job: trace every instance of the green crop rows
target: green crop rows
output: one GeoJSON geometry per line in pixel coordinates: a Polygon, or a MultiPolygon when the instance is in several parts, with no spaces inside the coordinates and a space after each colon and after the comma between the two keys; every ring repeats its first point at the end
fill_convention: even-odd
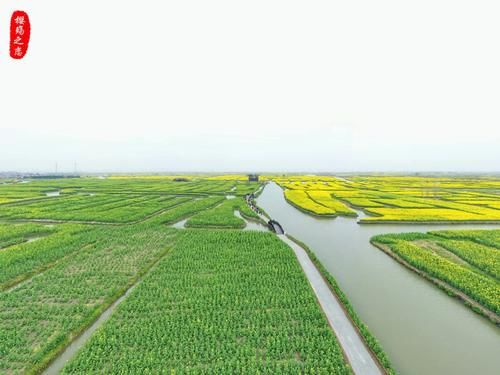
{"type": "Polygon", "coordinates": [[[392,251],[413,266],[431,276],[436,278],[461,291],[496,314],[500,316],[500,285],[499,278],[500,250],[496,247],[484,245],[499,238],[500,230],[482,231],[449,231],[422,233],[409,233],[380,235],[372,238],[373,242],[389,246],[392,251]]]}
{"type": "Polygon", "coordinates": [[[79,194],[77,195],[64,195],[60,197],[51,199],[14,205],[4,206],[0,206],[0,218],[15,219],[45,219],[79,221],[120,222],[129,222],[141,219],[158,211],[190,200],[190,198],[184,197],[149,195],[141,196],[135,195],[99,194],[97,195],[79,194]]]}
{"type": "MultiPolygon", "coordinates": [[[[170,232],[169,228],[150,229],[146,226],[135,228],[131,226],[118,227],[104,227],[95,229],[72,244],[74,249],[71,257],[65,257],[51,267],[11,290],[0,294],[0,373],[21,372],[40,368],[77,333],[97,316],[130,285],[136,280],[138,276],[170,247],[170,232]]],[[[53,257],[61,256],[58,246],[53,246],[53,257]]],[[[33,258],[44,258],[44,256],[33,253],[33,258]]]]}
{"type": "Polygon", "coordinates": [[[214,180],[196,176],[153,177],[133,177],[36,180],[26,183],[10,182],[0,187],[0,374],[40,373],[81,333],[115,301],[134,285],[112,316],[91,338],[65,368],[66,373],[170,373],[171,369],[178,373],[310,373],[339,374],[352,372],[291,249],[270,233],[236,230],[245,227],[245,221],[234,215],[237,210],[245,219],[260,220],[248,206],[242,196],[257,190],[261,184],[235,180],[214,180]],[[189,228],[180,230],[169,226],[185,219],[189,228]],[[45,196],[56,190],[60,195],[45,196]]]}
{"type": "Polygon", "coordinates": [[[320,309],[297,262],[289,248],[270,233],[230,231],[197,231],[185,230],[178,236],[173,252],[163,259],[155,270],[151,272],[119,307],[111,319],[105,324],[66,368],[64,373],[171,373],[204,373],[208,372],[217,373],[314,373],[337,374],[350,372],[343,359],[341,350],[320,309]]]}
{"type": "Polygon", "coordinates": [[[468,241],[447,240],[438,242],[442,247],[456,255],[472,265],[480,269],[494,277],[500,280],[500,250],[495,250],[487,246],[468,241]]]}
{"type": "Polygon", "coordinates": [[[186,226],[191,227],[208,228],[212,227],[225,228],[241,228],[245,227],[245,222],[234,215],[234,211],[238,210],[244,217],[248,217],[254,219],[258,219],[258,217],[246,204],[243,198],[235,198],[233,199],[227,199],[218,206],[195,215],[187,221],[186,226]]]}
{"type": "Polygon", "coordinates": [[[0,249],[4,249],[10,246],[28,241],[54,232],[56,228],[35,224],[28,224],[12,225],[0,224],[0,249]]]}
{"type": "MultiPolygon", "coordinates": [[[[32,242],[24,242],[11,246],[0,251],[0,266],[2,270],[0,274],[0,290],[4,290],[36,273],[41,271],[59,259],[81,249],[86,244],[92,240],[92,232],[94,229],[76,225],[66,224],[53,229],[54,233],[41,238],[32,242]]],[[[42,230],[47,230],[40,226],[42,230]]]]}

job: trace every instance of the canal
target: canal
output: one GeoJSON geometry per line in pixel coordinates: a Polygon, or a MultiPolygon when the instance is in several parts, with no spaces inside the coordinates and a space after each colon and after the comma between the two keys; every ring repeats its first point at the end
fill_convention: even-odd
{"type": "Polygon", "coordinates": [[[482,374],[497,374],[500,367],[500,330],[486,319],[476,314],[460,302],[448,296],[436,287],[405,268],[368,242],[371,237],[378,234],[389,233],[472,228],[499,228],[499,225],[436,225],[380,224],[358,225],[355,218],[318,218],[303,213],[286,202],[281,188],[276,183],[268,183],[257,200],[258,205],[274,219],[282,224],[286,232],[307,244],[333,276],[347,295],[358,314],[382,344],[397,371],[402,374],[482,374]]]}

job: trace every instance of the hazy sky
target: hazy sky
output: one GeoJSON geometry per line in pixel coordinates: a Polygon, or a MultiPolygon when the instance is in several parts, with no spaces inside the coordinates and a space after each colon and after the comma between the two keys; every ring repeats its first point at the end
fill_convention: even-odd
{"type": "Polygon", "coordinates": [[[56,161],[62,171],[73,171],[75,161],[80,171],[233,171],[237,170],[384,171],[421,170],[500,171],[500,2],[475,0],[365,1],[264,1],[42,0],[0,0],[0,170],[53,171],[56,161]],[[17,9],[28,11],[32,25],[32,37],[27,57],[17,62],[8,56],[10,14],[17,9]]]}

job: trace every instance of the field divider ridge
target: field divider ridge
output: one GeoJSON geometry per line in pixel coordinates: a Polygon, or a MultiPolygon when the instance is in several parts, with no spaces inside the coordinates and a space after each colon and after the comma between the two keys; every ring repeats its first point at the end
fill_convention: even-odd
{"type": "Polygon", "coordinates": [[[140,283],[142,279],[156,267],[161,260],[171,253],[172,247],[169,245],[165,250],[161,252],[153,262],[135,275],[133,279],[128,282],[126,286],[122,288],[114,295],[108,298],[89,318],[77,331],[70,333],[70,339],[47,355],[48,360],[41,362],[40,366],[31,369],[27,374],[35,374],[40,372],[45,375],[54,374],[58,374],[64,366],[76,353],[102,324],[106,322],[118,305],[123,302],[136,286],[140,283]]]}
{"type": "Polygon", "coordinates": [[[72,256],[75,252],[79,251],[83,251],[96,244],[96,241],[86,244],[79,248],[72,251],[60,258],[50,263],[44,265],[28,273],[22,274],[9,282],[6,282],[2,285],[0,285],[0,292],[8,293],[29,282],[35,277],[39,275],[53,267],[72,256]]]}

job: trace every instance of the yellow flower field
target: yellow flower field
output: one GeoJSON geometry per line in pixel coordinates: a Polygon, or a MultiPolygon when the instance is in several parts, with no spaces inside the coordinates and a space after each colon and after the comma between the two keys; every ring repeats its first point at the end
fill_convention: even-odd
{"type": "Polygon", "coordinates": [[[319,190],[320,191],[312,190],[311,191],[307,191],[307,193],[311,199],[323,206],[327,207],[333,210],[337,216],[338,215],[357,216],[355,211],[352,210],[340,201],[332,197],[331,192],[319,190]]]}
{"type": "Polygon", "coordinates": [[[330,215],[332,216],[336,214],[335,209],[327,207],[315,202],[304,190],[285,190],[285,197],[289,202],[303,210],[319,215],[330,215]]]}
{"type": "Polygon", "coordinates": [[[363,209],[370,217],[360,220],[364,222],[403,221],[408,222],[465,221],[500,221],[500,178],[486,177],[471,178],[399,176],[356,176],[344,178],[337,178],[333,176],[307,176],[271,177],[277,183],[284,189],[287,200],[299,208],[317,215],[342,215],[353,216],[355,212],[348,207],[348,205],[363,209]]]}

